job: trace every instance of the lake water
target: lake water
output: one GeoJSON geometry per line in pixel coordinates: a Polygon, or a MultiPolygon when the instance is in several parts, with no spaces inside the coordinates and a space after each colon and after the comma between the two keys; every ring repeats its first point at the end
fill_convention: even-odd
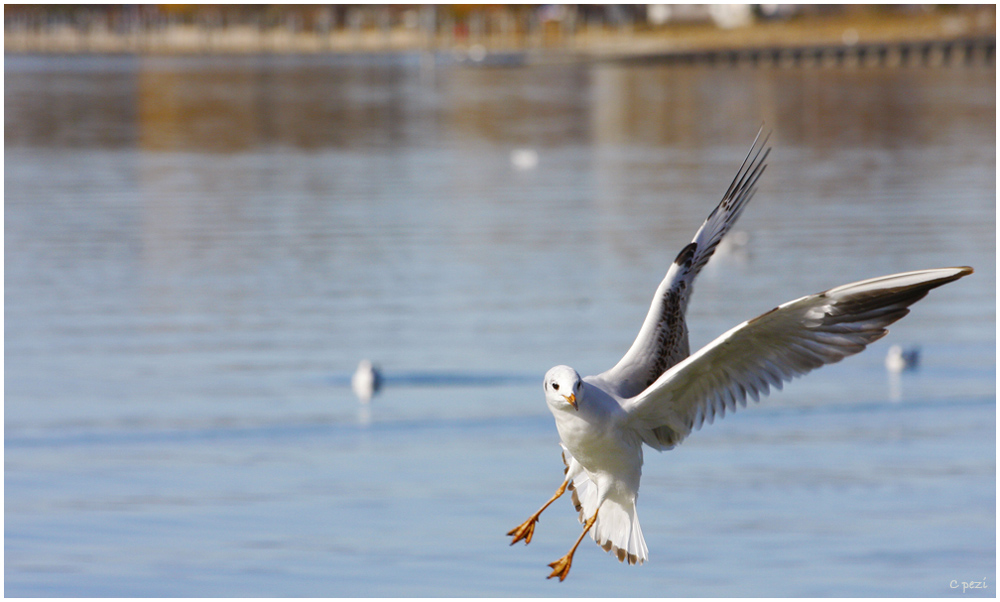
{"type": "Polygon", "coordinates": [[[595,64],[478,68],[412,57],[304,58],[51,58],[7,56],[5,60],[5,594],[13,596],[996,596],[995,69],[723,69],[595,64]],[[509,546],[505,534],[548,498],[563,478],[558,438],[539,383],[547,368],[564,362],[589,375],[612,366],[630,345],[665,269],[719,200],[761,123],[773,131],[770,165],[738,227],[750,237],[746,248],[714,259],[699,279],[689,315],[693,348],[786,300],[866,277],[929,267],[973,265],[977,273],[933,292],[869,351],[795,381],[756,405],[701,430],[673,452],[648,452],[638,509],[651,558],[643,567],[621,565],[587,539],[565,583],[544,578],[581,529],[567,499],[545,512],[530,546],[509,546]],[[363,357],[380,364],[389,382],[369,406],[361,407],[346,382],[363,357]],[[920,369],[890,380],[882,364],[891,344],[921,349],[920,369]],[[510,158],[520,148],[537,152],[537,167],[517,169],[510,158]]]}

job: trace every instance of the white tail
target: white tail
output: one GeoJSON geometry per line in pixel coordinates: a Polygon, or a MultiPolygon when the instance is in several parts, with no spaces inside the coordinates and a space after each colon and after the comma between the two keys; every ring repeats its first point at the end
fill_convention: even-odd
{"type": "MultiPolygon", "coordinates": [[[[628,561],[629,564],[643,564],[648,558],[648,551],[639,524],[634,501],[620,501],[610,497],[601,504],[596,521],[590,533],[596,543],[614,555],[622,562],[628,561]]],[[[592,516],[597,509],[597,487],[589,478],[584,470],[573,479],[571,486],[573,502],[582,523],[592,516]]]]}

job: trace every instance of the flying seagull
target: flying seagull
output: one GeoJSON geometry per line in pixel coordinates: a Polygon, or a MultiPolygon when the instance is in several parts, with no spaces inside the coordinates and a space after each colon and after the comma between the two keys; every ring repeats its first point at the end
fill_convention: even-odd
{"type": "Polygon", "coordinates": [[[523,523],[508,533],[512,545],[522,539],[530,544],[539,515],[568,489],[584,530],[565,556],[550,564],[550,577],[567,578],[575,551],[587,533],[604,549],[630,564],[642,564],[649,556],[635,511],[645,444],[658,451],[671,449],[704,424],[770,392],[770,387],[781,389],[782,383],[861,351],[888,333],[886,327],[909,313],[908,307],[924,297],[930,290],[973,273],[972,267],[958,267],[913,271],[860,281],[790,301],[735,327],[690,356],[685,315],[694,280],[754,194],[770,150],[759,133],[730,187],[692,240],[677,256],[658,288],[638,336],[623,358],[613,368],[595,376],[582,377],[570,366],[556,366],[548,371],[543,382],[546,402],[555,419],[566,468],[564,480],[550,500],[523,523]]]}

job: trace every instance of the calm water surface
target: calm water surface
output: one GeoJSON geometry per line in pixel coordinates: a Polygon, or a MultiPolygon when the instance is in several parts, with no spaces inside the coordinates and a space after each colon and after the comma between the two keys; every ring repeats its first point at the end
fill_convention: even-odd
{"type": "Polygon", "coordinates": [[[416,57],[373,59],[5,58],[5,594],[13,596],[962,596],[962,581],[985,581],[988,588],[963,594],[996,596],[995,301],[995,69],[735,70],[588,65],[485,69],[422,62],[416,57]],[[750,238],[746,248],[714,259],[700,278],[689,317],[694,348],[778,303],[853,280],[917,268],[972,264],[976,275],[935,291],[867,352],[798,380],[760,404],[700,431],[672,453],[648,453],[639,510],[651,558],[643,567],[623,566],[587,541],[564,584],[543,579],[580,531],[569,501],[558,501],[544,515],[531,546],[508,547],[504,534],[545,501],[562,477],[557,435],[541,394],[541,375],[562,362],[588,375],[611,367],[632,342],[662,274],[723,193],[761,122],[773,130],[771,164],[739,226],[750,238]],[[345,382],[362,357],[380,363],[390,383],[368,408],[361,408],[345,382]],[[891,343],[921,347],[921,368],[891,382],[882,363],[891,343]],[[510,153],[525,148],[538,152],[537,168],[516,169],[510,153]]]}

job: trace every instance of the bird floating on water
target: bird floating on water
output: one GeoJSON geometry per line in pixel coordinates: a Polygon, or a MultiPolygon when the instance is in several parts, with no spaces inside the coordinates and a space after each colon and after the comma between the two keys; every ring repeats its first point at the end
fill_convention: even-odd
{"type": "Polygon", "coordinates": [[[746,261],[749,255],[748,246],[751,238],[748,232],[741,230],[736,230],[729,233],[721,239],[715,251],[718,257],[723,257],[742,262],[746,261]]]}
{"type": "Polygon", "coordinates": [[[351,380],[352,389],[359,399],[360,403],[368,404],[380,388],[381,382],[381,376],[377,367],[373,365],[371,361],[364,359],[359,364],[351,380]]]}
{"type": "Polygon", "coordinates": [[[649,555],[638,521],[636,503],[643,461],[643,444],[660,451],[672,449],[702,425],[770,392],[770,388],[856,353],[887,334],[886,327],[905,316],[912,305],[932,289],[973,273],[972,267],[957,267],[914,271],[863,280],[791,301],[736,326],[690,356],[685,314],[695,278],[754,195],[770,149],[759,134],[723,198],[687,246],[677,256],[657,290],[634,344],[614,367],[600,374],[582,378],[574,368],[559,365],[548,371],[543,381],[546,403],[554,416],[566,467],[564,479],[552,497],[526,521],[508,533],[514,540],[530,543],[540,514],[569,488],[584,529],[566,555],[549,565],[560,582],[567,577],[577,547],[588,533],[604,549],[630,564],[643,564],[649,555]]]}
{"type": "Polygon", "coordinates": [[[539,162],[539,155],[536,150],[529,148],[518,148],[510,152],[510,160],[512,165],[519,170],[530,170],[536,168],[539,162]]]}
{"type": "Polygon", "coordinates": [[[919,363],[920,351],[918,347],[913,347],[905,349],[899,345],[892,345],[889,349],[885,361],[885,367],[891,373],[899,373],[916,369],[919,363]]]}

